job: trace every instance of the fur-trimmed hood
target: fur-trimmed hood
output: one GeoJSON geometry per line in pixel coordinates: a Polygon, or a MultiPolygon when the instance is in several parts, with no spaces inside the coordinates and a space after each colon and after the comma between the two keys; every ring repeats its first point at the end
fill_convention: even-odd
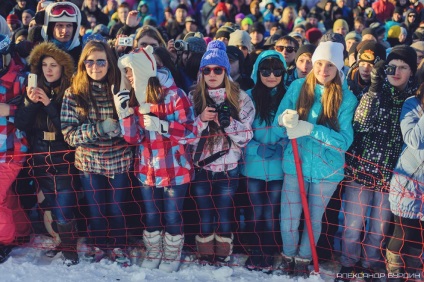
{"type": "Polygon", "coordinates": [[[41,69],[40,66],[42,63],[42,58],[47,57],[51,57],[56,60],[59,65],[63,66],[63,76],[70,80],[74,72],[74,63],[72,57],[66,52],[61,50],[53,43],[45,42],[38,45],[34,48],[30,54],[29,59],[29,63],[31,68],[31,72],[40,75],[39,70],[41,69]]]}

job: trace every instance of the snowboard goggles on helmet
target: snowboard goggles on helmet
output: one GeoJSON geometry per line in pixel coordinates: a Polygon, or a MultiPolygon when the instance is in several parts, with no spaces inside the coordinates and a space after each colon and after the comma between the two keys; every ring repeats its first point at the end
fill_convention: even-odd
{"type": "Polygon", "coordinates": [[[50,15],[54,17],[60,17],[64,14],[66,13],[68,16],[72,17],[77,15],[77,11],[76,11],[75,7],[72,6],[68,4],[58,4],[51,8],[50,15]]]}

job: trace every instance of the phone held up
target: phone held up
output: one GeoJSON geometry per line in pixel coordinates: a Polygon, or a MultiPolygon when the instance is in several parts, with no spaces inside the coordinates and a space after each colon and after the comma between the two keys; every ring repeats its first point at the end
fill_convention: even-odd
{"type": "Polygon", "coordinates": [[[28,89],[35,88],[37,87],[37,75],[32,73],[31,72],[28,76],[28,89]]]}

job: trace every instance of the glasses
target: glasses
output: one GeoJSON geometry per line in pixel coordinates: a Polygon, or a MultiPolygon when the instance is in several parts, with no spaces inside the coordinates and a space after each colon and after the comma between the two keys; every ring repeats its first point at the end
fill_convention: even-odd
{"type": "Polygon", "coordinates": [[[147,43],[141,42],[143,43],[139,43],[139,47],[145,48],[150,45],[151,46],[154,48],[159,47],[158,44],[154,43],[147,43]]]}
{"type": "Polygon", "coordinates": [[[65,13],[69,16],[76,16],[77,14],[77,12],[73,6],[66,4],[62,4],[58,5],[55,5],[51,10],[51,15],[55,17],[59,17],[63,15],[65,13]]]}
{"type": "Polygon", "coordinates": [[[216,67],[212,68],[206,67],[202,69],[203,74],[206,75],[210,75],[212,71],[217,75],[221,75],[223,73],[225,69],[222,67],[216,67]]]}
{"type": "Polygon", "coordinates": [[[408,17],[412,17],[416,18],[416,15],[410,15],[412,14],[408,15],[408,17]]]}
{"type": "Polygon", "coordinates": [[[263,69],[259,70],[260,74],[264,77],[268,77],[272,74],[271,73],[276,77],[281,77],[283,75],[284,71],[283,69],[263,69]]]}
{"type": "Polygon", "coordinates": [[[295,47],[289,46],[275,46],[275,50],[277,50],[279,52],[283,52],[285,49],[287,53],[293,53],[295,51],[295,47]]]}
{"type": "Polygon", "coordinates": [[[246,46],[238,45],[238,48],[242,50],[247,51],[248,49],[246,46]]]}
{"type": "Polygon", "coordinates": [[[90,67],[90,68],[94,66],[92,65],[96,64],[97,67],[105,67],[107,63],[107,61],[103,59],[100,59],[95,61],[93,60],[85,60],[84,63],[86,66],[86,67],[90,67]]]}

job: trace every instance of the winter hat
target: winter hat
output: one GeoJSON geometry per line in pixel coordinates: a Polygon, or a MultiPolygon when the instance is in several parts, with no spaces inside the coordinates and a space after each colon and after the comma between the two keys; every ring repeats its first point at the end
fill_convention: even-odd
{"type": "Polygon", "coordinates": [[[228,57],[226,51],[226,46],[222,41],[214,40],[209,43],[207,47],[207,50],[203,56],[200,63],[200,67],[198,68],[203,69],[205,66],[210,65],[217,65],[225,68],[228,76],[230,75],[230,65],[228,57]]]}
{"type": "Polygon", "coordinates": [[[352,39],[353,39],[358,42],[361,41],[362,37],[362,36],[354,31],[350,31],[352,32],[347,33],[345,37],[345,41],[352,39]]]}
{"type": "Polygon", "coordinates": [[[316,49],[312,57],[312,63],[314,64],[316,61],[321,60],[325,60],[330,62],[336,66],[339,71],[342,71],[342,69],[344,65],[344,58],[343,53],[344,49],[343,44],[336,42],[326,41],[328,42],[321,42],[316,49]]]}
{"type": "Polygon", "coordinates": [[[93,30],[93,34],[94,34],[98,33],[104,37],[109,37],[109,28],[103,24],[99,24],[95,26],[93,30]]]}
{"type": "Polygon", "coordinates": [[[35,12],[34,11],[30,9],[27,9],[22,12],[25,13],[30,14],[33,18],[35,16],[35,12]]]}
{"type": "Polygon", "coordinates": [[[263,16],[263,22],[274,22],[276,21],[276,17],[271,13],[267,13],[267,14],[263,16]]]}
{"type": "Polygon", "coordinates": [[[401,7],[395,7],[395,9],[393,13],[393,14],[397,14],[395,13],[402,15],[403,15],[403,8],[401,7]]]}
{"type": "Polygon", "coordinates": [[[199,53],[203,54],[206,50],[207,47],[203,37],[192,36],[194,37],[190,37],[186,40],[185,40],[188,44],[188,50],[193,53],[199,53]]]}
{"type": "Polygon", "coordinates": [[[315,49],[316,51],[316,46],[311,44],[305,44],[300,47],[296,53],[295,58],[295,63],[299,57],[303,54],[305,53],[309,53],[314,54],[315,49]]]}
{"type": "Polygon", "coordinates": [[[31,42],[35,45],[38,43],[43,42],[44,42],[44,39],[41,34],[42,27],[40,26],[34,26],[30,31],[29,29],[27,40],[31,42]]]}
{"type": "Polygon", "coordinates": [[[413,48],[417,51],[422,52],[424,52],[424,41],[418,41],[414,43],[410,46],[413,48]]]}
{"type": "Polygon", "coordinates": [[[374,41],[370,40],[365,43],[360,49],[358,53],[358,63],[361,62],[367,62],[371,64],[374,64],[381,60],[385,60],[386,58],[386,51],[383,45],[380,44],[374,41]]]}
{"type": "Polygon", "coordinates": [[[234,29],[230,27],[226,26],[223,26],[219,28],[216,33],[215,38],[219,38],[223,37],[228,39],[229,41],[230,35],[233,31],[234,33],[234,29]]]}
{"type": "Polygon", "coordinates": [[[290,37],[296,38],[297,37],[303,39],[303,37],[300,33],[296,32],[292,32],[288,34],[290,37]]]}
{"type": "Polygon", "coordinates": [[[273,34],[273,35],[267,38],[263,46],[265,48],[267,48],[275,46],[276,43],[282,36],[278,34],[273,34]]]}
{"type": "Polygon", "coordinates": [[[186,5],[184,4],[180,4],[176,7],[175,11],[178,9],[184,9],[187,13],[188,11],[188,9],[186,5]]]}
{"type": "Polygon", "coordinates": [[[10,24],[18,24],[20,22],[18,16],[15,14],[9,14],[6,19],[7,23],[10,24]]]}
{"type": "Polygon", "coordinates": [[[344,27],[347,31],[349,31],[349,27],[347,23],[344,19],[338,19],[334,22],[333,26],[333,30],[344,27]]]}
{"type": "Polygon", "coordinates": [[[249,25],[253,25],[253,22],[251,18],[247,17],[243,19],[240,24],[241,24],[241,26],[248,24],[249,25]]]}
{"type": "Polygon", "coordinates": [[[133,70],[134,84],[134,90],[136,98],[139,103],[145,103],[147,98],[146,91],[147,84],[150,77],[157,77],[157,66],[155,58],[153,54],[153,49],[150,45],[143,48],[139,48],[123,56],[118,59],[118,66],[121,72],[121,82],[120,89],[131,89],[131,85],[125,74],[125,68],[129,67],[133,70]]]}
{"type": "Polygon", "coordinates": [[[317,28],[311,28],[307,30],[305,35],[307,40],[311,43],[315,43],[316,42],[322,37],[322,32],[317,28]]]}
{"type": "Polygon", "coordinates": [[[365,28],[364,30],[363,28],[362,35],[361,33],[362,37],[363,37],[368,34],[369,34],[373,35],[376,40],[378,36],[377,35],[375,31],[376,30],[374,30],[371,28],[365,28]]]}
{"type": "Polygon", "coordinates": [[[235,20],[240,20],[240,21],[244,19],[245,17],[246,16],[242,13],[237,13],[239,14],[235,15],[235,20]]]}
{"type": "Polygon", "coordinates": [[[393,60],[401,60],[408,64],[411,69],[413,74],[415,74],[417,69],[417,57],[416,52],[412,47],[405,45],[400,45],[393,47],[387,58],[386,62],[389,63],[393,60]]]}
{"type": "Polygon", "coordinates": [[[257,32],[263,34],[265,33],[265,29],[264,25],[260,22],[255,22],[253,25],[251,30],[250,33],[252,33],[256,31],[257,32]]]}
{"type": "Polygon", "coordinates": [[[203,34],[199,32],[189,32],[184,36],[183,40],[186,41],[187,41],[188,38],[193,37],[204,38],[203,34]]]}
{"type": "Polygon", "coordinates": [[[250,36],[246,31],[242,30],[237,30],[230,34],[230,37],[228,45],[239,46],[244,46],[248,48],[248,50],[249,54],[252,50],[251,40],[250,36]]]}
{"type": "Polygon", "coordinates": [[[370,29],[371,27],[374,31],[374,32],[377,36],[381,35],[385,33],[385,26],[379,23],[380,22],[375,22],[370,25],[370,29]]]}
{"type": "Polygon", "coordinates": [[[398,38],[401,33],[401,27],[396,25],[397,26],[393,26],[389,29],[388,34],[388,38],[398,38]]]}

